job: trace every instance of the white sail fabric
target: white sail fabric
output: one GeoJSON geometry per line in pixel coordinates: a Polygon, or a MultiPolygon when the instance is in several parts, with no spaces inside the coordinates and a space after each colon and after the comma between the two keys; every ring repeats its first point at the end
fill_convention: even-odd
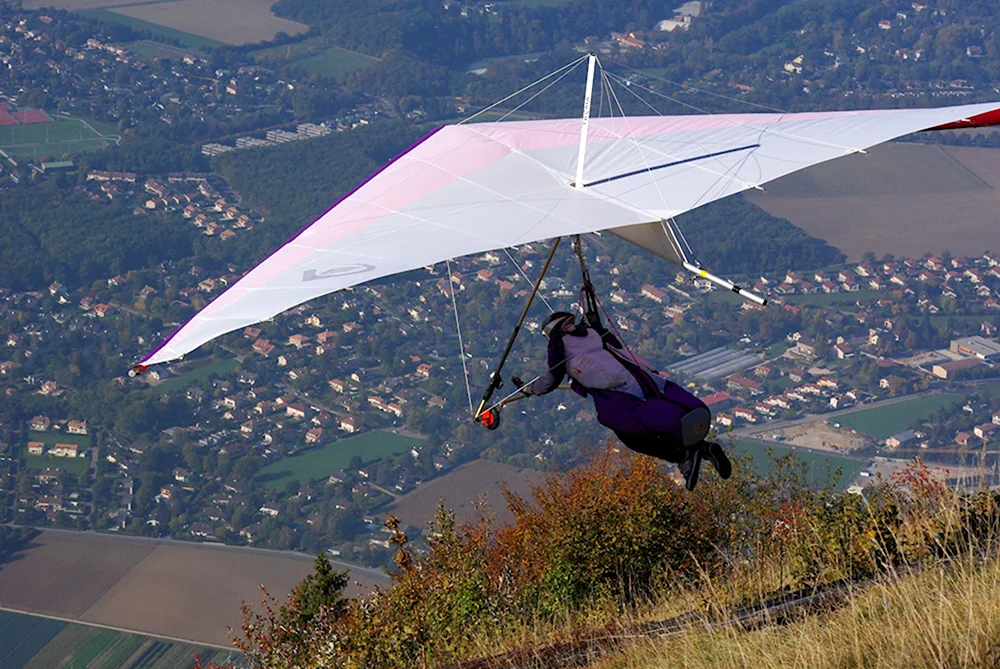
{"type": "Polygon", "coordinates": [[[298,304],[352,285],[457,257],[554,237],[628,226],[668,218],[821,162],[840,157],[910,133],[973,117],[1000,108],[1000,102],[929,109],[802,113],[602,118],[590,120],[582,189],[573,187],[582,120],[576,119],[450,125],[434,131],[364,182],[215,299],[142,361],[145,366],[175,359],[223,334],[272,317],[298,304]]]}

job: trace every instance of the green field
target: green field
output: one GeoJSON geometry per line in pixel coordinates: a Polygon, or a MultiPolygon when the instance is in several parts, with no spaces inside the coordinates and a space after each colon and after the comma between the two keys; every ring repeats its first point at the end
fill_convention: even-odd
{"type": "Polygon", "coordinates": [[[297,43],[270,47],[253,52],[253,56],[259,59],[280,59],[297,65],[310,74],[338,78],[350,72],[367,68],[379,62],[377,58],[326,44],[318,38],[311,38],[297,43]]]}
{"type": "Polygon", "coordinates": [[[224,359],[210,362],[199,367],[186,371],[175,377],[167,379],[153,386],[159,394],[171,392],[185,388],[193,382],[203,380],[214,374],[222,376],[233,372],[238,368],[239,362],[235,359],[224,359]]]}
{"type": "Polygon", "coordinates": [[[865,465],[864,461],[831,454],[823,454],[807,450],[799,449],[754,439],[741,438],[734,441],[733,452],[737,457],[751,456],[752,460],[752,469],[757,475],[766,476],[774,472],[775,460],[791,454],[797,466],[804,466],[806,479],[811,487],[820,488],[834,483],[835,478],[839,488],[843,489],[854,480],[865,465]],[[841,475],[836,478],[837,468],[841,469],[841,475]]]}
{"type": "Polygon", "coordinates": [[[320,53],[303,58],[294,62],[305,71],[310,73],[328,77],[337,78],[351,72],[368,68],[380,61],[376,58],[335,47],[331,47],[320,53]]]}
{"type": "Polygon", "coordinates": [[[296,479],[302,482],[324,478],[337,471],[346,467],[354,456],[359,456],[367,463],[404,451],[421,442],[421,438],[406,436],[387,431],[373,431],[346,438],[276,462],[260,470],[255,479],[273,489],[281,489],[288,480],[296,479]]]}
{"type": "Polygon", "coordinates": [[[923,417],[962,398],[962,396],[955,394],[937,394],[914,399],[883,407],[860,411],[835,418],[830,421],[839,423],[840,425],[882,440],[910,428],[923,417]]]}
{"type": "Polygon", "coordinates": [[[90,439],[89,435],[68,434],[61,432],[51,432],[29,431],[28,441],[38,441],[47,444],[66,443],[75,444],[81,447],[90,447],[90,439]]]}
{"type": "Polygon", "coordinates": [[[75,475],[80,474],[88,470],[91,460],[89,456],[73,458],[60,457],[45,455],[31,455],[29,454],[24,457],[25,468],[31,470],[39,471],[49,468],[58,469],[75,475]]]}
{"type": "Polygon", "coordinates": [[[84,16],[109,23],[114,23],[127,26],[138,31],[145,31],[154,36],[171,42],[175,40],[182,48],[212,48],[223,46],[222,42],[208,38],[180,31],[146,21],[103,9],[95,9],[76,12],[84,16]]]}
{"type": "Polygon", "coordinates": [[[150,41],[132,43],[128,45],[128,50],[140,60],[147,63],[151,63],[155,59],[159,57],[166,57],[177,61],[189,52],[171,46],[150,41]]]}
{"type": "Polygon", "coordinates": [[[66,623],[48,619],[0,611],[0,669],[20,669],[39,651],[61,632],[66,623]]]}
{"type": "Polygon", "coordinates": [[[112,139],[103,137],[94,130],[78,120],[56,120],[55,122],[0,127],[0,148],[16,159],[33,160],[71,155],[104,148],[112,139]]]}
{"type": "MultiPolygon", "coordinates": [[[[33,616],[0,612],[0,628],[4,625],[2,615],[13,616],[22,630],[48,630],[50,634],[38,637],[42,644],[34,643],[17,658],[19,662],[5,664],[1,658],[0,669],[51,669],[56,666],[65,669],[119,669],[127,664],[132,669],[187,669],[193,666],[196,655],[200,660],[220,662],[236,658],[237,653],[188,644],[165,641],[136,634],[121,632],[80,624],[68,624],[33,616]],[[53,623],[62,627],[51,634],[53,623]]],[[[0,629],[0,659],[5,646],[4,632],[0,629]]]]}

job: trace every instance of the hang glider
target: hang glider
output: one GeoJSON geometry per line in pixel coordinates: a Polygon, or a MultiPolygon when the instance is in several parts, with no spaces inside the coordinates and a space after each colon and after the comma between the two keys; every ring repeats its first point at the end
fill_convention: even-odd
{"type": "Polygon", "coordinates": [[[591,56],[584,116],[572,119],[471,123],[436,128],[360,184],[205,307],[133,368],[133,372],[181,357],[218,336],[270,318],[301,303],[350,286],[458,257],[552,238],[608,230],[675,263],[734,287],[692,264],[670,222],[672,217],[819,163],[849,155],[917,131],[1000,123],[1000,102],[923,109],[588,118],[595,57],[591,56]]]}

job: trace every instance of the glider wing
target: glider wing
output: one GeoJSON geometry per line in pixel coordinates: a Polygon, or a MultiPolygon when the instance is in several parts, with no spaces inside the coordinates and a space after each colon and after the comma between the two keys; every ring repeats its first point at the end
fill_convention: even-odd
{"type": "MultiPolygon", "coordinates": [[[[576,119],[450,125],[435,130],[363,182],[191,318],[139,364],[150,365],[176,359],[218,336],[273,317],[299,304],[346,287],[457,257],[561,236],[619,228],[649,237],[639,224],[665,219],[821,162],[847,155],[910,133],[967,120],[1000,109],[1000,103],[925,109],[803,113],[599,118],[591,119],[582,187],[574,187],[581,121],[576,119]]],[[[671,260],[669,247],[661,254],[671,260]]]]}

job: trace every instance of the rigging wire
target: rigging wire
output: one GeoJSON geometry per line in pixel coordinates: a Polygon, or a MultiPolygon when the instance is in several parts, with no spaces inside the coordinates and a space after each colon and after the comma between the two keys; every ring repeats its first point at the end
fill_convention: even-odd
{"type": "Polygon", "coordinates": [[[450,263],[450,259],[446,259],[446,263],[448,274],[448,278],[455,317],[456,326],[458,339],[460,347],[460,354],[467,393],[470,413],[473,411],[473,402],[471,392],[471,387],[467,368],[464,345],[455,295],[454,284],[452,280],[452,271],[450,263]]]}
{"type": "Polygon", "coordinates": [[[578,66],[587,59],[590,55],[585,55],[551,72],[543,77],[500,100],[482,109],[459,122],[458,125],[464,124],[528,90],[545,80],[558,74],[564,70],[571,70],[578,66]]]}
{"type": "MultiPolygon", "coordinates": [[[[504,251],[507,257],[519,272],[522,277],[530,284],[533,283],[521,267],[515,260],[510,253],[508,249],[504,247],[504,251]]],[[[538,292],[538,296],[542,301],[551,313],[553,313],[554,309],[542,294],[538,292]]]]}
{"type": "Polygon", "coordinates": [[[501,122],[511,115],[515,113],[538,97],[545,93],[550,88],[558,83],[567,76],[573,72],[576,68],[568,69],[560,76],[533,95],[500,117],[496,122],[501,122]]]}
{"type": "MultiPolygon", "coordinates": [[[[717,93],[701,88],[682,83],[677,82],[652,74],[647,71],[640,70],[623,63],[616,63],[617,65],[642,75],[643,77],[655,79],[675,86],[684,90],[688,90],[733,102],[763,109],[779,113],[788,113],[787,110],[782,109],[748,101],[717,93]]],[[[664,95],[679,104],[684,104],[679,101],[664,95]]]]}

